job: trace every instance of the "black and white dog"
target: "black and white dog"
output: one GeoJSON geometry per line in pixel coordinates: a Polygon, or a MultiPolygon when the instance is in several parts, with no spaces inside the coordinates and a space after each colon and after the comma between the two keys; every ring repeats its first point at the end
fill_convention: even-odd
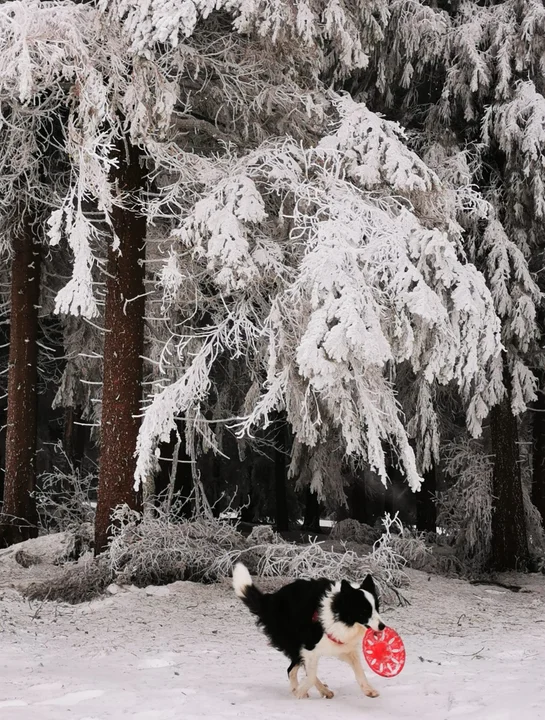
{"type": "Polygon", "coordinates": [[[233,573],[233,585],[236,594],[257,618],[257,624],[262,627],[271,644],[291,660],[288,672],[291,689],[297,698],[308,697],[308,692],[313,685],[323,697],[332,698],[334,693],[317,678],[318,659],[323,656],[334,656],[348,663],[353,669],[357,682],[367,697],[376,697],[380,694],[369,684],[362,667],[360,656],[363,635],[369,627],[377,631],[385,627],[380,617],[378,597],[373,579],[368,574],[361,584],[346,582],[333,582],[327,579],[311,580],[297,580],[270,594],[263,593],[254,584],[246,567],[240,563],[235,566],[233,573]],[[302,664],[305,668],[306,677],[299,685],[298,672],[302,664]]]}

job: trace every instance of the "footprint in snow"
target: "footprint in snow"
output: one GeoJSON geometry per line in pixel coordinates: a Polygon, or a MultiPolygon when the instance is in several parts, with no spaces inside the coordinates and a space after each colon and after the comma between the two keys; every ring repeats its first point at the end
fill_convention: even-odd
{"type": "MultiPolygon", "coordinates": [[[[449,712],[449,718],[460,717],[482,717],[484,705],[479,703],[460,703],[462,704],[457,704],[452,707],[449,712]]],[[[487,718],[491,716],[487,716],[487,718]]]]}
{"type": "Polygon", "coordinates": [[[58,690],[63,687],[61,683],[44,683],[35,685],[29,687],[29,690],[35,691],[50,690],[58,690]]]}
{"type": "Polygon", "coordinates": [[[0,701],[0,708],[21,707],[25,706],[28,704],[24,701],[20,700],[3,700],[5,701],[0,701]]]}
{"type": "Polygon", "coordinates": [[[103,695],[105,691],[99,690],[88,690],[86,691],[82,691],[70,693],[60,697],[44,700],[34,704],[39,705],[45,705],[68,706],[76,704],[85,700],[93,699],[103,695]]]}
{"type": "Polygon", "coordinates": [[[235,689],[231,689],[229,690],[223,691],[223,694],[232,695],[236,697],[244,697],[248,696],[249,692],[245,690],[235,689]]]}
{"type": "Polygon", "coordinates": [[[139,669],[150,669],[168,667],[175,665],[174,661],[163,658],[146,658],[139,663],[138,666],[139,669]]]}

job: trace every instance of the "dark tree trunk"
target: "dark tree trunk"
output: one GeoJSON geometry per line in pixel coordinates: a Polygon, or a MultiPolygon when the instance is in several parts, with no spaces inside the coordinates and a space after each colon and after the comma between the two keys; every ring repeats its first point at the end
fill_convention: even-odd
{"type": "Polygon", "coordinates": [[[395,515],[396,509],[394,486],[404,483],[404,478],[398,466],[394,451],[389,447],[387,458],[387,470],[388,482],[384,492],[384,514],[388,513],[392,517],[395,515]]]}
{"type": "MultiPolygon", "coordinates": [[[[133,488],[135,467],[134,455],[140,422],[138,415],[140,411],[144,320],[144,271],[146,220],[129,209],[115,208],[113,212],[114,229],[120,241],[119,250],[109,249],[105,315],[104,368],[101,425],[101,450],[97,509],[95,525],[95,554],[105,549],[110,533],[111,512],[117,506],[125,503],[132,508],[139,508],[141,500],[133,488]]],[[[115,174],[121,191],[137,192],[143,188],[144,174],[139,162],[139,152],[130,145],[128,159],[123,149],[120,153],[120,167],[115,174]]]]}
{"type": "Polygon", "coordinates": [[[275,466],[274,470],[275,484],[276,514],[276,528],[278,532],[289,530],[289,518],[287,496],[287,460],[285,452],[286,447],[285,436],[285,425],[281,423],[276,434],[276,442],[278,447],[275,451],[275,466]]]}
{"type": "MultiPolygon", "coordinates": [[[[6,405],[3,402],[0,408],[0,502],[4,496],[5,459],[6,447],[6,433],[7,411],[6,405]]],[[[9,324],[6,322],[0,325],[0,367],[5,367],[7,373],[9,357],[9,324]]]]}
{"type": "Polygon", "coordinates": [[[6,546],[38,535],[36,505],[32,494],[35,488],[36,473],[37,397],[37,350],[38,310],[40,287],[40,261],[39,248],[34,244],[31,225],[27,224],[14,241],[12,262],[10,340],[8,367],[8,395],[3,516],[0,525],[0,545],[6,546]]]}
{"type": "Polygon", "coordinates": [[[85,453],[85,444],[86,440],[85,433],[85,428],[79,424],[81,420],[81,408],[68,406],[64,410],[63,439],[63,448],[67,458],[75,469],[81,469],[85,453]]]}
{"type": "Polygon", "coordinates": [[[243,468],[244,477],[241,481],[242,486],[239,490],[240,494],[240,519],[242,523],[249,524],[254,523],[256,519],[255,504],[253,498],[253,484],[255,460],[255,455],[250,446],[247,451],[245,465],[243,468]]]}
{"type": "Polygon", "coordinates": [[[533,467],[532,490],[532,502],[540,513],[542,520],[545,526],[545,389],[543,386],[543,378],[540,378],[540,387],[532,415],[533,423],[533,467]]]}
{"type": "Polygon", "coordinates": [[[255,521],[255,513],[252,506],[250,497],[248,497],[245,502],[245,503],[240,509],[240,519],[242,523],[249,524],[253,524],[255,521]]]}
{"type": "Polygon", "coordinates": [[[303,525],[304,529],[314,532],[321,533],[320,522],[321,509],[317,493],[315,493],[308,485],[305,491],[305,512],[303,525]]]}
{"type": "MultiPolygon", "coordinates": [[[[222,474],[222,463],[219,457],[214,454],[212,461],[212,467],[210,480],[205,487],[205,490],[212,509],[212,513],[215,518],[219,518],[223,510],[220,500],[221,496],[222,474]]],[[[228,483],[228,465],[224,470],[226,476],[226,480],[228,483]]]]}
{"type": "MultiPolygon", "coordinates": [[[[492,409],[490,416],[490,427],[492,450],[494,455],[493,480],[492,551],[491,564],[493,569],[501,571],[514,569],[525,570],[528,564],[528,547],[518,449],[518,433],[517,420],[512,413],[510,405],[510,392],[507,392],[505,398],[492,409]]],[[[510,387],[509,378],[505,377],[506,387],[510,387]]]]}
{"type": "Polygon", "coordinates": [[[436,511],[435,496],[437,488],[436,471],[435,466],[424,473],[424,482],[420,491],[416,495],[416,510],[417,530],[424,532],[436,532],[437,528],[436,519],[436,511]]]}
{"type": "Polygon", "coordinates": [[[348,511],[348,517],[356,520],[361,523],[369,523],[368,512],[368,507],[366,491],[363,481],[359,478],[356,478],[350,486],[347,493],[348,511]]]}

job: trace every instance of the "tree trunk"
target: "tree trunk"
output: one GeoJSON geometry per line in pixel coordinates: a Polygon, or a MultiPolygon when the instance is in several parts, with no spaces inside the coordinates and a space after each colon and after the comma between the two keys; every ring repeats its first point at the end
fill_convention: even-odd
{"type": "Polygon", "coordinates": [[[38,310],[40,287],[40,261],[39,248],[34,244],[31,226],[28,222],[15,239],[13,245],[11,288],[11,309],[8,375],[8,397],[6,443],[6,458],[3,513],[0,529],[0,545],[7,546],[38,535],[36,506],[33,495],[36,479],[37,390],[37,350],[38,310]]]}
{"type": "Polygon", "coordinates": [[[397,509],[394,488],[395,485],[403,484],[404,478],[398,466],[396,457],[392,449],[389,447],[387,458],[387,474],[388,480],[386,488],[384,490],[384,514],[388,514],[392,517],[394,516],[397,509]]]}
{"type": "Polygon", "coordinates": [[[369,523],[367,496],[364,481],[360,477],[355,477],[347,492],[348,512],[348,517],[356,520],[361,523],[369,523]]]}
{"type": "Polygon", "coordinates": [[[436,470],[435,466],[424,473],[424,482],[420,491],[416,495],[416,512],[417,530],[424,532],[437,532],[435,495],[437,487],[436,470]]]}
{"type": "Polygon", "coordinates": [[[285,452],[285,427],[282,423],[277,430],[276,441],[279,447],[275,451],[275,466],[274,470],[275,484],[276,512],[276,528],[278,532],[289,530],[289,518],[287,496],[287,465],[285,452]]]}
{"type": "Polygon", "coordinates": [[[307,486],[305,490],[305,510],[303,526],[303,529],[318,533],[321,533],[320,520],[320,504],[317,493],[312,490],[310,486],[307,486]]]}
{"type": "MultiPolygon", "coordinates": [[[[492,553],[491,562],[492,568],[499,571],[510,570],[525,570],[528,563],[528,547],[518,449],[518,433],[517,420],[512,413],[510,403],[510,392],[508,391],[504,399],[491,410],[490,427],[492,450],[494,455],[493,480],[492,553]]],[[[506,387],[510,387],[509,378],[505,377],[506,387]]]]}
{"type": "Polygon", "coordinates": [[[540,513],[542,520],[545,526],[545,390],[540,377],[540,388],[538,392],[537,400],[534,405],[532,416],[533,422],[533,467],[532,490],[532,502],[540,513]]]}
{"type": "Polygon", "coordinates": [[[85,453],[85,446],[86,442],[85,429],[81,424],[81,411],[79,407],[67,406],[64,410],[63,437],[63,448],[68,460],[75,469],[81,469],[85,453]]]}
{"type": "MultiPolygon", "coordinates": [[[[109,248],[105,314],[104,370],[101,424],[101,450],[97,509],[95,525],[95,554],[99,553],[106,548],[110,532],[111,512],[118,505],[125,504],[134,509],[140,508],[141,499],[134,490],[135,450],[140,421],[139,417],[141,396],[143,339],[145,302],[144,297],[144,271],[146,220],[129,209],[115,208],[113,212],[113,224],[120,243],[118,250],[109,248]]],[[[129,158],[120,150],[120,168],[115,172],[120,190],[135,193],[142,189],[144,184],[144,172],[140,165],[138,149],[128,146],[129,158]]]]}
{"type": "MultiPolygon", "coordinates": [[[[0,407],[0,501],[4,498],[5,459],[6,447],[6,435],[7,409],[4,403],[0,407]]],[[[9,323],[5,321],[0,326],[0,364],[8,367],[9,355],[9,323]]],[[[0,507],[1,512],[1,504],[0,507]]]]}

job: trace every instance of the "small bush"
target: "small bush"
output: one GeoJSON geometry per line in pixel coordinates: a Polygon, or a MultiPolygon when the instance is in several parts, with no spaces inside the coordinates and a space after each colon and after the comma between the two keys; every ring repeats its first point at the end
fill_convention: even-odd
{"type": "Polygon", "coordinates": [[[426,544],[425,534],[409,530],[404,527],[397,514],[392,518],[387,512],[383,518],[384,533],[375,545],[375,550],[381,550],[385,548],[399,556],[403,559],[404,563],[415,569],[424,569],[429,562],[432,551],[431,547],[426,544]]]}
{"type": "Polygon", "coordinates": [[[363,523],[361,523],[354,519],[349,518],[338,522],[334,526],[330,534],[331,540],[349,542],[355,542],[360,544],[373,545],[379,538],[381,534],[379,530],[363,523]]]}
{"type": "Polygon", "coordinates": [[[111,569],[107,561],[101,558],[97,560],[91,559],[75,564],[67,565],[61,573],[43,582],[30,584],[22,593],[31,600],[46,601],[59,601],[74,604],[89,601],[103,594],[113,578],[111,569]]]}
{"type": "Polygon", "coordinates": [[[114,517],[117,528],[106,555],[118,583],[131,583],[141,587],[151,584],[163,584],[179,580],[189,580],[212,582],[222,577],[218,573],[218,558],[233,550],[243,550],[247,544],[242,535],[226,522],[209,518],[196,518],[190,521],[176,521],[168,514],[158,510],[155,517],[141,515],[125,508],[119,508],[114,517]]]}
{"type": "Polygon", "coordinates": [[[213,582],[231,576],[233,564],[240,560],[246,564],[252,574],[267,578],[312,578],[323,577],[361,581],[367,573],[373,574],[385,602],[404,601],[398,589],[408,583],[403,569],[406,561],[384,535],[369,555],[361,556],[345,548],[343,552],[328,551],[318,542],[300,545],[285,542],[269,528],[260,529],[247,539],[227,522],[210,517],[196,517],[191,520],[174,520],[171,514],[157,509],[153,517],[150,512],[143,516],[122,506],[114,515],[115,532],[107,551],[96,560],[67,566],[61,576],[28,588],[27,595],[34,599],[53,599],[73,603],[91,599],[104,592],[110,583],[133,584],[141,587],[164,584],[179,580],[213,582]]]}
{"type": "Polygon", "coordinates": [[[38,488],[35,493],[39,525],[42,531],[48,533],[74,529],[85,523],[93,523],[95,514],[93,499],[98,477],[93,473],[86,473],[75,467],[59,444],[55,446],[60,458],[59,464],[50,472],[42,473],[38,479],[38,488]]]}

